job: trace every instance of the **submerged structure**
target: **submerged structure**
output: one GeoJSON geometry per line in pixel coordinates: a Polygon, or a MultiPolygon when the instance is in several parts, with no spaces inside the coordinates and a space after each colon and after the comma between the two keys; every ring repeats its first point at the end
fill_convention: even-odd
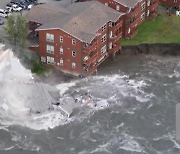
{"type": "Polygon", "coordinates": [[[33,114],[38,114],[49,111],[54,110],[59,110],[63,114],[70,117],[74,109],[82,105],[86,105],[90,107],[99,107],[104,106],[104,104],[100,104],[92,101],[90,95],[77,93],[75,97],[74,93],[71,95],[60,96],[59,90],[54,87],[47,84],[34,82],[32,79],[32,75],[30,70],[25,69],[21,64],[18,58],[14,57],[12,50],[7,49],[6,51],[3,45],[0,45],[1,49],[0,50],[0,111],[5,109],[6,113],[12,112],[11,113],[15,110],[23,109],[23,112],[30,115],[33,114]]]}

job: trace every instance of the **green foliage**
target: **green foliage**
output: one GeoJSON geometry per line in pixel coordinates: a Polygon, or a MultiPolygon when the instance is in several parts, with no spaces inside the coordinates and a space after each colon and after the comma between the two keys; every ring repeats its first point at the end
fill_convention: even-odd
{"type": "Polygon", "coordinates": [[[158,15],[154,21],[146,21],[141,25],[139,26],[138,30],[138,34],[132,39],[127,40],[125,39],[124,39],[119,42],[123,45],[135,45],[147,43],[151,44],[152,43],[180,43],[180,18],[174,15],[170,16],[164,15],[158,15]]]}
{"type": "Polygon", "coordinates": [[[21,48],[25,48],[26,46],[26,41],[28,33],[28,27],[26,19],[20,14],[16,15],[17,16],[13,15],[10,15],[7,20],[7,23],[4,28],[6,34],[6,38],[8,42],[12,45],[16,47],[17,46],[21,48]]]}
{"type": "Polygon", "coordinates": [[[33,59],[32,61],[31,59],[32,67],[31,72],[36,74],[39,75],[44,75],[46,73],[50,72],[51,69],[52,68],[42,64],[39,59],[33,59]]]}

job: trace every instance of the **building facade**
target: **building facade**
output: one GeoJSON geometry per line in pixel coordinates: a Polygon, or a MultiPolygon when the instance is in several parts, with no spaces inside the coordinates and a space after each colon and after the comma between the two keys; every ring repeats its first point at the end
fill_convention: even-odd
{"type": "Polygon", "coordinates": [[[158,0],[79,0],[85,2],[80,2],[74,3],[64,8],[57,6],[53,6],[46,4],[35,6],[28,12],[27,17],[29,24],[29,38],[33,40],[31,44],[30,49],[38,52],[42,63],[48,65],[52,65],[66,74],[70,74],[76,76],[88,76],[96,72],[99,65],[110,55],[114,55],[121,49],[121,45],[117,42],[123,37],[129,39],[134,37],[137,33],[137,27],[146,19],[154,19],[157,14],[157,10],[159,2],[158,0]]]}
{"type": "Polygon", "coordinates": [[[168,6],[176,7],[180,9],[180,0],[160,0],[160,4],[161,3],[168,6]]]}
{"type": "Polygon", "coordinates": [[[117,42],[122,38],[123,15],[125,14],[116,11],[108,7],[97,1],[91,1],[89,2],[75,3],[68,7],[67,10],[68,13],[63,13],[60,18],[52,21],[43,22],[47,20],[41,18],[37,20],[33,19],[35,15],[28,15],[29,24],[29,28],[31,28],[31,33],[35,34],[36,32],[38,39],[38,44],[30,47],[31,49],[38,52],[40,56],[42,64],[52,65],[66,74],[70,74],[76,76],[88,76],[92,74],[97,71],[97,66],[103,62],[109,55],[116,55],[114,54],[122,48],[117,42]]]}
{"type": "Polygon", "coordinates": [[[116,11],[123,12],[127,15],[124,16],[123,38],[124,37],[128,39],[133,38],[137,33],[137,27],[146,19],[154,19],[157,15],[157,11],[159,3],[159,1],[157,0],[118,0],[97,0],[104,4],[116,10],[116,11]]]}

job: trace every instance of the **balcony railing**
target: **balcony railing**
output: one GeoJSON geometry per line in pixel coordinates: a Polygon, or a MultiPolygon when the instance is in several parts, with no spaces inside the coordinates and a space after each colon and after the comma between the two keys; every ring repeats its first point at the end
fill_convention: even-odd
{"type": "Polygon", "coordinates": [[[88,58],[88,59],[83,61],[84,64],[88,66],[97,62],[97,54],[96,52],[93,56],[89,57],[88,58]]]}
{"type": "Polygon", "coordinates": [[[141,10],[139,9],[141,8],[135,8],[135,10],[131,10],[129,14],[126,14],[126,17],[131,18],[137,17],[137,16],[141,10]]]}
{"type": "Polygon", "coordinates": [[[122,26],[123,22],[124,21],[121,21],[115,25],[109,26],[109,30],[113,31],[118,28],[122,26]]]}
{"type": "Polygon", "coordinates": [[[117,52],[121,49],[121,45],[117,44],[116,43],[112,49],[112,53],[116,53],[117,52]]]}
{"type": "Polygon", "coordinates": [[[128,34],[126,34],[126,38],[129,39],[133,38],[135,35],[136,37],[136,35],[138,31],[136,30],[134,30],[128,34]]]}
{"type": "Polygon", "coordinates": [[[133,22],[129,23],[126,23],[126,28],[132,28],[136,27],[140,22],[138,17],[137,20],[136,18],[133,22]]]}
{"type": "Polygon", "coordinates": [[[122,32],[116,35],[115,34],[111,37],[109,37],[109,40],[113,42],[117,42],[121,37],[122,39],[122,32]]]}
{"type": "Polygon", "coordinates": [[[152,0],[149,6],[148,5],[148,10],[152,11],[153,10],[157,8],[159,4],[159,2],[157,1],[152,2],[152,0]]]}
{"type": "Polygon", "coordinates": [[[95,50],[96,50],[97,46],[97,43],[92,43],[94,44],[87,46],[89,47],[84,48],[83,52],[86,53],[90,53],[95,50]]]}

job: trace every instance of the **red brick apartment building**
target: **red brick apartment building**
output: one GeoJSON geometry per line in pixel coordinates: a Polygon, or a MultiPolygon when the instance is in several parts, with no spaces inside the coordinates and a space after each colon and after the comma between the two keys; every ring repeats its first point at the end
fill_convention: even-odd
{"type": "Polygon", "coordinates": [[[122,48],[117,42],[122,36],[123,17],[124,13],[119,12],[97,1],[90,1],[88,2],[84,2],[74,3],[65,8],[65,9],[58,6],[51,6],[45,4],[33,7],[31,11],[27,15],[29,22],[29,28],[31,31],[30,35],[35,41],[35,35],[38,40],[31,48],[39,53],[42,63],[46,64],[53,65],[58,69],[67,74],[78,76],[88,76],[92,74],[97,71],[97,66],[109,56],[109,55],[114,54],[122,48]]]}
{"type": "Polygon", "coordinates": [[[123,37],[128,38],[128,39],[134,37],[137,33],[137,27],[146,19],[154,19],[157,14],[157,9],[159,2],[158,0],[79,0],[87,2],[80,2],[74,3],[65,8],[58,6],[52,6],[45,4],[33,7],[28,13],[27,17],[29,21],[30,37],[33,37],[33,45],[30,49],[37,51],[41,58],[42,63],[52,65],[65,73],[77,76],[88,76],[97,71],[97,66],[102,62],[110,55],[115,55],[115,53],[121,49],[121,45],[116,42],[123,37]]]}
{"type": "Polygon", "coordinates": [[[108,6],[120,12],[122,12],[126,14],[124,17],[124,21],[123,36],[128,39],[133,38],[137,33],[137,27],[146,19],[154,19],[157,15],[157,11],[159,3],[159,1],[157,0],[99,0],[99,1],[108,6]]]}
{"type": "Polygon", "coordinates": [[[180,9],[180,0],[160,0],[160,3],[164,4],[164,5],[176,7],[178,8],[179,7],[180,9]]]}

